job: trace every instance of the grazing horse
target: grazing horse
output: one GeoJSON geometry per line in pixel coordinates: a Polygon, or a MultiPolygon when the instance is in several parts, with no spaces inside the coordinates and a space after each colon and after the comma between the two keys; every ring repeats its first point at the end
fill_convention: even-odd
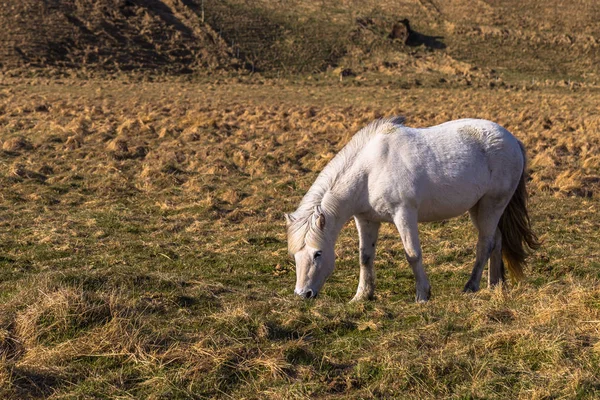
{"type": "Polygon", "coordinates": [[[296,294],[305,298],[315,297],[334,268],[335,260],[334,245],[343,226],[351,217],[355,219],[359,235],[360,249],[360,272],[358,289],[352,301],[372,298],[375,290],[374,257],[379,228],[382,222],[393,222],[399,231],[406,257],[416,278],[416,302],[427,301],[430,297],[430,284],[423,266],[418,231],[418,222],[438,221],[458,216],[468,211],[478,233],[475,261],[470,278],[464,288],[465,292],[478,292],[484,266],[489,259],[489,286],[505,281],[505,265],[516,280],[522,278],[528,249],[538,249],[539,241],[531,227],[527,209],[527,194],[525,184],[526,155],[522,143],[507,130],[495,123],[479,119],[462,119],[427,128],[417,129],[404,126],[402,117],[374,121],[354,135],[350,142],[329,162],[306,194],[295,212],[286,215],[288,248],[296,263],[296,294]]]}

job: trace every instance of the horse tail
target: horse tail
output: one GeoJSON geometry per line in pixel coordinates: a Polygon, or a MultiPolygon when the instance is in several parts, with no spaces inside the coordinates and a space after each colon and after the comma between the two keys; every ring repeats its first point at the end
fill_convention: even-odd
{"type": "Polygon", "coordinates": [[[523,169],[519,183],[511,199],[501,217],[499,223],[502,239],[502,254],[504,262],[513,277],[517,280],[523,279],[524,275],[523,270],[526,264],[526,258],[529,254],[530,250],[535,250],[539,248],[541,244],[536,234],[533,232],[527,208],[528,196],[526,188],[526,154],[522,143],[518,141],[523,157],[523,169]]]}

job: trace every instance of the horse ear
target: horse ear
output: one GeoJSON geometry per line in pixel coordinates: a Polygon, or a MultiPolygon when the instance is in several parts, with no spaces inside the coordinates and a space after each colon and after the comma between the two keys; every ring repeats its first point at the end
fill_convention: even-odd
{"type": "Polygon", "coordinates": [[[322,213],[320,213],[317,218],[316,223],[318,227],[322,230],[325,226],[326,221],[325,219],[325,215],[322,213]]]}
{"type": "Polygon", "coordinates": [[[286,213],[284,214],[287,226],[289,226],[295,221],[295,217],[291,214],[286,213]]]}
{"type": "Polygon", "coordinates": [[[321,229],[325,228],[326,219],[325,221],[325,216],[322,209],[320,205],[316,205],[314,209],[315,221],[317,227],[321,229]]]}

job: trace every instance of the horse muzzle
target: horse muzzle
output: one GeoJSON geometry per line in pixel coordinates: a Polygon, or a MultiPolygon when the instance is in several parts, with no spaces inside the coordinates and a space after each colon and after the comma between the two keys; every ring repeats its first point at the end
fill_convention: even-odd
{"type": "Polygon", "coordinates": [[[295,290],[294,293],[299,296],[305,299],[315,298],[317,295],[317,291],[315,291],[311,289],[304,289],[300,290],[295,290]]]}

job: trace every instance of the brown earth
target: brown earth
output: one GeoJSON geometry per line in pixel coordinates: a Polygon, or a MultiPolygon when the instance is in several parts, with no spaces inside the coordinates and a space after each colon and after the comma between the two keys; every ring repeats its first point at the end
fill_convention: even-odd
{"type": "Polygon", "coordinates": [[[227,70],[260,71],[272,74],[313,73],[338,68],[351,69],[355,76],[381,72],[398,76],[413,74],[451,82],[497,84],[497,75],[523,81],[549,81],[552,86],[564,81],[597,85],[600,78],[600,6],[589,0],[568,8],[558,0],[522,3],[515,0],[467,2],[460,0],[446,2],[420,1],[379,2],[373,1],[292,1],[284,7],[276,0],[241,1],[193,0],[49,0],[40,4],[32,0],[6,0],[0,6],[0,70],[28,67],[65,67],[83,70],[123,70],[140,69],[176,72],[227,70]],[[410,37],[398,39],[404,19],[410,20],[410,37]]]}
{"type": "Polygon", "coordinates": [[[164,68],[180,72],[199,68],[206,69],[229,68],[235,65],[231,52],[220,37],[208,25],[202,24],[192,8],[179,1],[165,0],[69,0],[65,1],[53,0],[42,2],[27,0],[1,2],[0,7],[0,24],[3,28],[0,37],[0,65],[7,68],[26,65],[37,67],[99,68],[113,70],[123,70],[149,68],[164,68]]]}

